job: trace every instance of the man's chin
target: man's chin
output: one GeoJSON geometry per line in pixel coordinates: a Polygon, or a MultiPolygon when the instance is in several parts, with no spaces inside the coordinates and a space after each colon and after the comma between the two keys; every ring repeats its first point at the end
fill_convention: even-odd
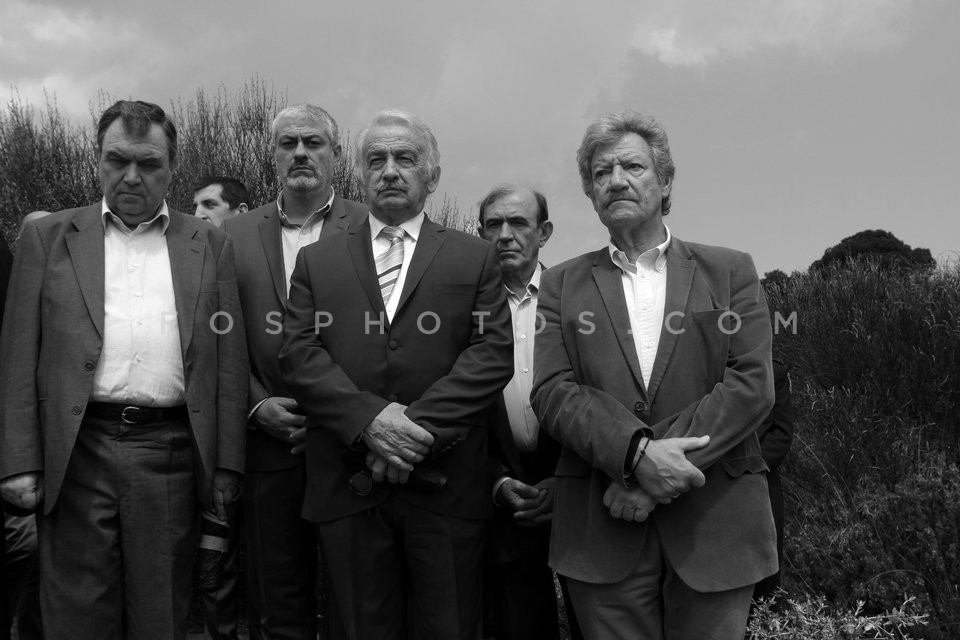
{"type": "Polygon", "coordinates": [[[290,190],[296,192],[303,193],[320,190],[326,185],[315,176],[299,175],[295,175],[287,178],[284,185],[290,190]]]}

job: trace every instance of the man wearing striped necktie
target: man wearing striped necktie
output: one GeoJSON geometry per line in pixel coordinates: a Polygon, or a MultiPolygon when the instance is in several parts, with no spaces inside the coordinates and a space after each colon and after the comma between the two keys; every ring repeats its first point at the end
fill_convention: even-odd
{"type": "Polygon", "coordinates": [[[329,584],[331,636],[341,638],[479,638],[484,521],[491,511],[487,479],[486,410],[513,375],[511,321],[493,244],[435,224],[422,213],[425,200],[437,187],[440,171],[436,140],[423,122],[411,114],[391,110],[379,113],[357,139],[356,167],[370,212],[367,222],[347,231],[346,241],[320,241],[302,250],[293,274],[280,359],[286,385],[309,419],[306,445],[308,484],[303,516],[317,524],[329,584]]]}

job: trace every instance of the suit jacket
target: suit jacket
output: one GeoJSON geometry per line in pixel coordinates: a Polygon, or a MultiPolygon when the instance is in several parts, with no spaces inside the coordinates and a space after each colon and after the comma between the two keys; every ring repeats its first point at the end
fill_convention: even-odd
{"type": "Polygon", "coordinates": [[[536,371],[532,403],[543,427],[564,445],[556,472],[558,478],[551,544],[551,565],[562,575],[593,583],[611,583],[624,579],[637,562],[646,529],[655,526],[667,557],[685,583],[697,591],[708,592],[743,587],[773,573],[777,567],[773,523],[756,429],[772,407],[771,330],[767,309],[750,256],[727,249],[684,242],[674,237],[667,251],[667,282],[664,323],[649,386],[644,385],[633,341],[619,272],[606,248],[579,257],[543,273],[538,306],[546,323],[535,344],[536,371]],[[658,505],[645,524],[627,523],[610,517],[601,500],[610,480],[622,481],[626,452],[635,433],[648,426],[656,438],[711,435],[710,445],[686,456],[704,472],[707,482],[666,505],[658,505]]]}
{"type": "Polygon", "coordinates": [[[327,238],[303,249],[297,258],[284,327],[285,343],[279,355],[285,384],[313,422],[307,436],[307,494],[303,516],[319,523],[362,512],[381,503],[393,492],[411,503],[441,514],[469,518],[488,516],[491,508],[487,479],[486,409],[512,376],[512,328],[493,244],[424,220],[392,323],[386,324],[385,309],[378,284],[368,222],[347,231],[347,238],[327,238]],[[378,484],[368,496],[358,496],[348,487],[351,476],[364,468],[364,449],[353,446],[363,430],[392,401],[405,405],[408,418],[436,433],[437,439],[429,464],[449,478],[445,488],[432,490],[410,485],[378,484]],[[462,440],[447,449],[444,443],[455,432],[462,440]]]}
{"type": "MultiPolygon", "coordinates": [[[[44,512],[49,513],[56,502],[93,385],[93,380],[103,344],[104,304],[104,231],[99,204],[68,210],[28,223],[23,229],[14,264],[0,346],[0,395],[5,399],[0,414],[0,479],[26,472],[42,472],[45,493],[44,512]]],[[[226,235],[202,220],[171,211],[166,237],[176,303],[184,371],[186,404],[198,455],[198,493],[205,507],[212,503],[212,476],[216,467],[243,472],[245,415],[248,368],[236,283],[232,244],[226,235]],[[228,314],[233,326],[212,324],[211,317],[219,311],[228,314]]]]}
{"type": "MultiPolygon", "coordinates": [[[[281,327],[287,297],[279,215],[276,200],[225,222],[223,228],[232,237],[235,249],[240,300],[247,332],[247,346],[250,360],[249,411],[265,399],[272,396],[290,397],[281,377],[278,355],[283,342],[281,327]]],[[[291,443],[281,442],[256,428],[250,428],[247,434],[246,468],[250,470],[271,471],[294,467],[303,461],[303,456],[290,454],[291,443]]],[[[321,239],[340,234],[349,227],[360,223],[367,217],[367,207],[335,196],[330,210],[326,215],[321,232],[321,239]]]]}

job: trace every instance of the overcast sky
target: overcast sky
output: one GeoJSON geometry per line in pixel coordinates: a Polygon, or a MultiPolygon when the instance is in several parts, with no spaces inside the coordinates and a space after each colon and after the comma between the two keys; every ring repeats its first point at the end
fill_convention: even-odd
{"type": "Polygon", "coordinates": [[[61,108],[85,122],[98,93],[151,100],[165,106],[178,97],[190,99],[198,89],[235,91],[256,75],[294,102],[311,102],[329,109],[343,128],[357,133],[379,108],[398,107],[417,112],[433,129],[441,146],[441,188],[466,212],[497,182],[523,181],[544,191],[557,229],[542,257],[549,265],[605,244],[608,237],[580,188],[574,155],[587,122],[597,114],[631,108],[655,115],[668,130],[677,169],[672,212],[666,220],[676,236],[750,251],[760,271],[803,269],[844,237],[865,229],[887,229],[910,245],[930,248],[936,258],[956,260],[960,246],[960,72],[960,3],[944,0],[783,0],[558,2],[549,0],[499,2],[328,0],[313,3],[278,0],[128,2],[45,0],[4,0],[0,7],[0,96],[8,100],[13,89],[35,105],[43,103],[43,90],[55,95],[61,108]]]}

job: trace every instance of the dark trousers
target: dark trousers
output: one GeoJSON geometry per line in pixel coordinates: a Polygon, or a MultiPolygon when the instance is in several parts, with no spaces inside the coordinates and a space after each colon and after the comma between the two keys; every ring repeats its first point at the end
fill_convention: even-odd
{"type": "Polygon", "coordinates": [[[548,566],[546,555],[529,557],[507,562],[487,565],[485,592],[488,598],[493,636],[498,640],[559,640],[557,597],[552,572],[548,566]]]}
{"type": "Polygon", "coordinates": [[[205,548],[202,539],[196,562],[196,586],[200,599],[205,627],[210,637],[216,640],[238,640],[239,600],[240,596],[239,581],[239,545],[241,524],[241,503],[237,501],[227,505],[227,524],[228,528],[221,542],[226,546],[222,550],[205,548]]]}
{"type": "Polygon", "coordinates": [[[43,636],[39,600],[39,568],[36,520],[34,515],[15,515],[5,514],[4,525],[6,548],[6,562],[8,574],[7,599],[5,603],[8,607],[10,617],[14,619],[18,640],[42,640],[43,636]]]}
{"type": "Polygon", "coordinates": [[[134,426],[87,416],[82,423],[58,500],[51,513],[38,518],[41,605],[45,636],[51,640],[165,640],[185,638],[192,572],[198,541],[198,507],[192,437],[188,422],[181,420],[134,426]]]}
{"type": "Polygon", "coordinates": [[[424,510],[391,496],[380,506],[357,515],[318,525],[329,597],[331,638],[350,640],[477,640],[481,637],[481,600],[484,521],[455,518],[424,510]]]}
{"type": "Polygon", "coordinates": [[[247,551],[247,594],[251,640],[314,640],[316,635],[317,607],[316,585],[317,541],[314,525],[301,518],[306,483],[305,466],[301,464],[293,468],[276,471],[248,471],[243,485],[243,504],[247,551]]]}

